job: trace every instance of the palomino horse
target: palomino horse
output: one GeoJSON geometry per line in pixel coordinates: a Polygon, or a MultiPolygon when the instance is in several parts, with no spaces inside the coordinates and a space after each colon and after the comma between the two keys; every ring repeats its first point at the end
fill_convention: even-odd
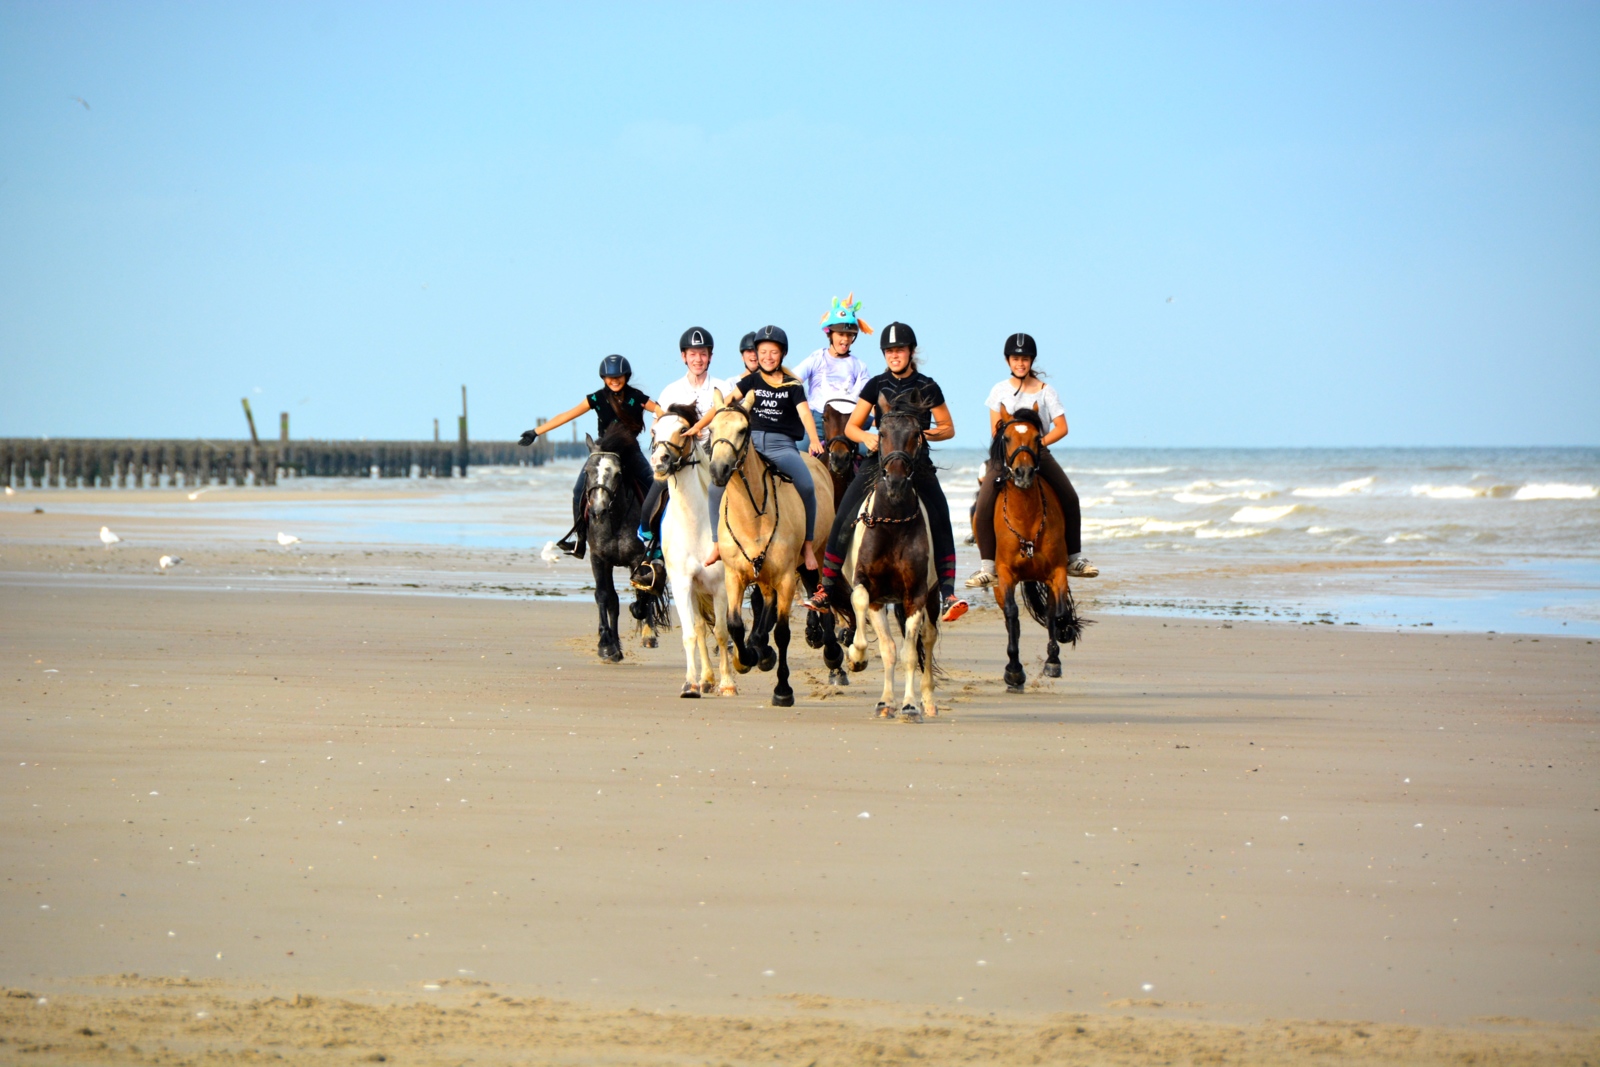
{"type": "MultiPolygon", "coordinates": [[[[857,620],[866,615],[875,630],[884,667],[884,684],[877,710],[879,717],[894,718],[895,633],[888,623],[885,607],[892,604],[904,621],[905,689],[899,712],[902,721],[919,722],[938,713],[934,699],[934,653],[937,642],[940,600],[927,517],[911,484],[913,469],[926,447],[920,420],[925,408],[913,397],[900,397],[892,410],[885,399],[879,403],[879,460],[876,482],[864,502],[845,563],[844,576],[851,588],[851,605],[857,620]],[[913,699],[916,681],[920,678],[921,708],[913,699]]],[[[867,654],[865,628],[858,626],[848,654],[852,671],[864,667],[867,654]]]]}
{"type": "Polygon", "coordinates": [[[1043,425],[1036,409],[1020,409],[997,427],[987,468],[991,476],[1005,478],[995,504],[994,524],[996,535],[996,601],[1006,614],[1008,663],[1003,676],[1009,693],[1023,692],[1027,677],[1019,659],[1020,622],[1017,595],[1019,586],[1030,615],[1048,631],[1047,659],[1043,671],[1045,677],[1061,677],[1059,641],[1075,645],[1088,621],[1079,617],[1070,591],[1064,516],[1058,502],[1036,469],[1043,425]]]}
{"type": "MultiPolygon", "coordinates": [[[[623,660],[618,629],[619,601],[614,582],[613,567],[631,568],[645,557],[645,549],[637,534],[642,502],[626,477],[621,456],[624,450],[640,451],[636,438],[619,422],[597,442],[586,434],[590,454],[586,460],[587,486],[585,505],[588,516],[587,542],[599,615],[599,657],[609,663],[623,660]]],[[[656,631],[667,627],[669,620],[663,598],[639,591],[630,610],[642,631],[645,647],[657,647],[656,631]]]]}
{"type": "Polygon", "coordinates": [[[707,450],[688,429],[700,418],[695,407],[676,404],[656,420],[652,428],[651,459],[655,477],[668,483],[668,506],[661,525],[663,560],[678,613],[686,660],[686,680],[679,696],[690,699],[714,692],[710,648],[713,642],[718,652],[718,690],[724,696],[738,692],[729,671],[726,597],[722,563],[704,566],[712,542],[708,503],[710,479],[707,450]]]}
{"type": "MultiPolygon", "coordinates": [[[[785,708],[794,704],[787,659],[789,617],[802,558],[804,538],[804,510],[798,491],[772,468],[751,445],[748,406],[755,396],[746,399],[745,406],[724,404],[720,391],[716,396],[718,410],[711,423],[710,473],[714,484],[726,486],[718,531],[729,611],[727,625],[734,647],[737,671],[744,673],[757,664],[764,671],[779,668],[771,702],[785,708]],[[755,612],[747,642],[742,610],[745,589],[754,584],[762,591],[762,609],[755,612]],[[776,640],[777,653],[767,644],[769,634],[776,640]]],[[[834,507],[826,493],[817,493],[816,528],[819,535],[831,527],[834,507]]],[[[826,472],[818,459],[805,457],[816,486],[826,485],[826,472]]],[[[835,667],[843,656],[830,630],[826,635],[825,660],[831,655],[835,667]]]]}
{"type": "Polygon", "coordinates": [[[857,444],[849,439],[845,432],[851,411],[839,411],[831,400],[823,409],[823,425],[827,464],[832,486],[834,507],[836,512],[845,491],[857,472],[860,457],[857,444]]]}

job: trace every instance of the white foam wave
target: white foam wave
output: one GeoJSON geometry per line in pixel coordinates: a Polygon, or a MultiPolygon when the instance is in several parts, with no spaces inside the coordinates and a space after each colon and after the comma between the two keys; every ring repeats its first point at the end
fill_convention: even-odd
{"type": "Polygon", "coordinates": [[[1271,530],[1265,527],[1225,528],[1203,527],[1196,530],[1194,537],[1202,539],[1232,539],[1264,535],[1271,530]]]}
{"type": "Polygon", "coordinates": [[[1159,494],[1160,490],[1152,489],[1147,490],[1125,489],[1118,489],[1113,491],[1113,495],[1117,497],[1138,498],[1151,497],[1159,494]]]}
{"type": "Polygon", "coordinates": [[[1487,495],[1488,487],[1476,488],[1471,486],[1457,485],[1436,486],[1427,484],[1411,486],[1411,494],[1415,496],[1443,500],[1471,499],[1487,495]]]}
{"type": "Polygon", "coordinates": [[[1115,504],[1116,502],[1113,497],[1085,497],[1080,499],[1080,508],[1087,508],[1115,504]]]}
{"type": "Polygon", "coordinates": [[[1162,474],[1170,472],[1173,468],[1169,466],[1157,467],[1113,468],[1081,468],[1068,466],[1063,468],[1067,473],[1076,474],[1115,475],[1138,474],[1162,474]]]}
{"type": "Polygon", "coordinates": [[[1425,541],[1433,539],[1427,533],[1398,533],[1389,535],[1384,541],[1385,544],[1390,544],[1402,542],[1421,541],[1425,541]]]}
{"type": "Polygon", "coordinates": [[[1192,504],[1213,504],[1232,499],[1259,500],[1266,499],[1277,494],[1270,490],[1258,490],[1218,494],[1193,492],[1192,487],[1173,494],[1174,502],[1192,504]]]}
{"type": "Polygon", "coordinates": [[[1133,483],[1124,479],[1118,478],[1105,483],[1103,488],[1108,490],[1129,489],[1133,487],[1133,483]]]}
{"type": "Polygon", "coordinates": [[[1541,500],[1574,500],[1595,499],[1600,496],[1600,487],[1592,485],[1577,485],[1565,483],[1526,484],[1515,492],[1513,499],[1518,501],[1541,500]]]}
{"type": "Polygon", "coordinates": [[[1290,505],[1263,507],[1249,506],[1238,509],[1229,520],[1236,523],[1268,523],[1275,522],[1296,511],[1299,505],[1290,505]]]}
{"type": "Polygon", "coordinates": [[[1179,521],[1173,521],[1152,520],[1143,524],[1140,528],[1143,533],[1175,533],[1196,530],[1209,524],[1209,520],[1179,521]]]}
{"type": "Polygon", "coordinates": [[[1316,536],[1320,536],[1337,533],[1342,533],[1346,531],[1342,528],[1337,528],[1317,526],[1310,526],[1305,532],[1309,535],[1316,536]]]}
{"type": "Polygon", "coordinates": [[[1330,498],[1350,495],[1367,491],[1375,483],[1375,477],[1370,476],[1363,478],[1350,480],[1333,487],[1305,487],[1293,489],[1291,495],[1308,498],[1330,498]]]}

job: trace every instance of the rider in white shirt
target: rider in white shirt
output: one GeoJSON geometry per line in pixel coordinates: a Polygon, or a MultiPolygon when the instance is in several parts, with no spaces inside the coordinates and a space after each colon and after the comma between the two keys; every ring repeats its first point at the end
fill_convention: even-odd
{"type": "Polygon", "coordinates": [[[858,317],[861,304],[851,293],[844,301],[834,298],[830,309],[823,317],[823,327],[829,341],[828,346],[814,351],[793,368],[793,373],[804,385],[819,439],[826,441],[823,412],[831,402],[842,411],[853,412],[861,390],[872,374],[861,360],[850,352],[859,332],[873,333],[872,328],[858,317]]]}
{"type": "MultiPolygon", "coordinates": [[[[662,388],[655,401],[663,413],[676,403],[695,407],[700,416],[712,410],[715,390],[727,395],[732,392],[732,386],[720,379],[710,377],[708,371],[715,343],[709,331],[699,327],[691,327],[680,336],[680,355],[687,369],[686,375],[662,388]]],[[[650,558],[657,558],[660,554],[660,524],[665,512],[666,481],[658,479],[652,481],[643,505],[638,535],[645,544],[650,558]]],[[[702,441],[709,436],[709,428],[700,434],[702,441]]]]}

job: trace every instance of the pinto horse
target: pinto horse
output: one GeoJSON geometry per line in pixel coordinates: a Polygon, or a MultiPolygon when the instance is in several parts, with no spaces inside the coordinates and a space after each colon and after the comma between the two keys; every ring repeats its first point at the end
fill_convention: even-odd
{"type": "Polygon", "coordinates": [[[1023,408],[999,424],[991,446],[987,472],[1005,481],[996,499],[994,521],[996,536],[996,600],[1006,616],[1008,661],[1004,676],[1008,692],[1023,693],[1027,677],[1019,659],[1020,626],[1018,600],[1019,591],[1032,618],[1048,632],[1047,658],[1043,670],[1044,677],[1061,677],[1059,642],[1076,645],[1088,620],[1079,618],[1069,585],[1064,515],[1058,501],[1036,469],[1044,426],[1036,409],[1023,408]]]}
{"type": "Polygon", "coordinates": [[[738,691],[729,671],[727,608],[722,563],[705,566],[703,561],[710,551],[712,528],[708,510],[709,471],[707,450],[689,430],[700,416],[693,405],[673,405],[652,426],[651,462],[655,478],[667,483],[669,491],[661,528],[663,562],[678,612],[686,661],[686,674],[680,697],[695,698],[715,692],[732,696],[738,691]],[[711,649],[717,649],[719,683],[714,690],[711,649]]]}
{"type": "MultiPolygon", "coordinates": [[[[599,618],[598,656],[605,662],[620,662],[623,658],[618,630],[619,602],[612,569],[619,566],[631,569],[645,558],[645,549],[637,534],[642,501],[627,479],[622,457],[627,449],[643,457],[636,439],[619,421],[597,443],[591,435],[585,435],[590,454],[586,461],[586,509],[588,517],[587,541],[599,618]]],[[[639,591],[630,612],[637,621],[646,647],[657,647],[656,631],[669,626],[665,598],[639,591]]]]}
{"type": "MultiPolygon", "coordinates": [[[[778,669],[772,705],[786,708],[794,704],[787,653],[790,634],[789,617],[799,573],[805,536],[803,503],[794,485],[783,479],[751,445],[748,409],[754,393],[740,405],[726,405],[719,391],[715,394],[718,409],[711,422],[710,472],[713,483],[726,487],[718,527],[728,610],[727,627],[735,652],[735,669],[744,674],[757,665],[764,671],[778,669]],[[762,594],[747,637],[742,610],[746,588],[755,585],[762,594]],[[769,634],[776,641],[776,653],[768,643],[769,634]]],[[[816,529],[823,532],[831,527],[834,506],[826,493],[817,493],[816,529]]],[[[830,629],[825,636],[824,656],[835,667],[843,655],[830,629]]],[[[805,457],[815,484],[824,485],[825,470],[815,457],[805,457]]]]}
{"type": "MultiPolygon", "coordinates": [[[[913,469],[927,447],[920,421],[928,406],[918,397],[902,395],[891,408],[886,398],[879,401],[879,457],[876,481],[865,500],[845,563],[845,576],[851,588],[851,606],[858,621],[865,614],[877,634],[885,675],[882,694],[876,709],[879,717],[894,718],[895,633],[890,628],[885,608],[892,605],[904,621],[905,689],[899,712],[902,721],[917,722],[937,714],[934,693],[934,653],[938,638],[940,596],[927,516],[911,484],[913,469]],[[920,678],[920,707],[913,699],[915,682],[920,678]]],[[[858,624],[848,655],[852,670],[864,668],[867,655],[865,629],[858,624]]]]}

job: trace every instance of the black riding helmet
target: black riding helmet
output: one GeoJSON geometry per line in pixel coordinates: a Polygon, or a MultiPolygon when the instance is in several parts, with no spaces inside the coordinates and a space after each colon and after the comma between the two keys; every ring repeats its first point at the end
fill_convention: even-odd
{"type": "Polygon", "coordinates": [[[605,357],[601,362],[599,368],[599,374],[602,378],[620,376],[626,378],[631,378],[632,372],[631,366],[626,358],[618,354],[613,354],[605,357]]]}
{"type": "Polygon", "coordinates": [[[917,340],[914,330],[908,325],[898,321],[892,323],[884,329],[880,337],[880,349],[885,351],[892,347],[906,347],[915,350],[917,346],[917,340]]]}
{"type": "Polygon", "coordinates": [[[776,326],[768,325],[755,332],[753,336],[752,349],[761,342],[770,342],[778,345],[783,355],[787,355],[789,348],[787,336],[784,330],[776,326]]]}
{"type": "Polygon", "coordinates": [[[1021,356],[1031,359],[1037,359],[1037,348],[1035,340],[1028,334],[1018,332],[1007,337],[1004,347],[1004,356],[1008,358],[1015,356],[1021,356]]]}
{"type": "Polygon", "coordinates": [[[740,352],[752,351],[756,351],[756,333],[753,331],[744,335],[741,339],[739,345],[740,352]]]}
{"type": "Polygon", "coordinates": [[[680,352],[693,348],[704,348],[708,350],[714,350],[714,342],[710,332],[700,327],[691,327],[683,332],[680,338],[680,352]]]}

